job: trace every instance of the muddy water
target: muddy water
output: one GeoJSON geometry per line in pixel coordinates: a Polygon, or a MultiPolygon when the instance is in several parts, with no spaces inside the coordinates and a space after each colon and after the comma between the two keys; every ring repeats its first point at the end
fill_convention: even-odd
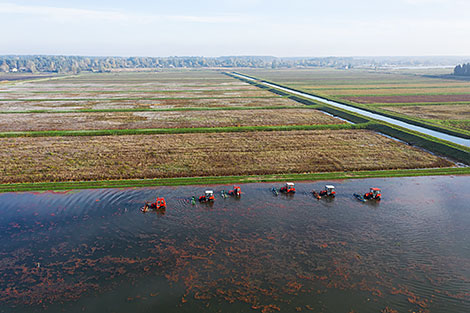
{"type": "MultiPolygon", "coordinates": [[[[190,204],[189,197],[203,193],[205,187],[166,187],[122,190],[114,189],[89,190],[60,193],[42,193],[0,194],[0,312],[278,312],[379,312],[383,310],[405,312],[466,312],[470,306],[470,194],[467,187],[470,183],[470,177],[430,177],[355,180],[336,182],[338,197],[331,201],[313,199],[309,191],[330,182],[298,183],[295,196],[274,195],[269,191],[274,184],[247,184],[241,186],[243,193],[240,199],[217,197],[214,205],[190,204]],[[351,196],[353,192],[364,192],[371,186],[383,188],[384,199],[379,203],[361,203],[351,196]],[[168,207],[164,212],[142,214],[139,209],[143,201],[152,199],[157,194],[166,198],[168,207]]],[[[210,186],[217,192],[230,186],[210,186]]]]}

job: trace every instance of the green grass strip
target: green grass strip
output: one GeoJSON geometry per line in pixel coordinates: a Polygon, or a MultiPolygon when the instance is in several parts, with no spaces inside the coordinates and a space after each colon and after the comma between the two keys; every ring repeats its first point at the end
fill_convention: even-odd
{"type": "Polygon", "coordinates": [[[45,137],[68,136],[105,136],[128,135],[141,135],[164,134],[202,133],[235,132],[271,131],[315,130],[322,130],[326,129],[330,130],[349,129],[364,129],[368,127],[367,123],[362,124],[330,124],[308,125],[295,125],[273,126],[251,126],[229,127],[215,127],[193,128],[171,128],[149,129],[120,129],[90,130],[74,130],[52,131],[33,131],[11,132],[0,132],[0,138],[29,137],[45,137]]]}
{"type": "Polygon", "coordinates": [[[141,187],[164,186],[201,185],[267,182],[277,182],[289,180],[296,181],[306,181],[327,180],[350,179],[378,178],[391,177],[435,176],[440,175],[470,175],[470,167],[457,168],[416,169],[365,171],[335,172],[296,174],[262,175],[206,177],[163,178],[157,179],[104,180],[105,181],[81,181],[59,182],[24,183],[4,184],[0,184],[0,192],[14,192],[37,191],[60,190],[85,189],[108,188],[126,188],[141,187]]]}
{"type": "Polygon", "coordinates": [[[125,112],[161,112],[184,111],[218,111],[259,110],[304,109],[318,109],[320,105],[307,107],[297,106],[272,106],[250,107],[238,107],[234,106],[228,107],[192,107],[170,108],[130,108],[108,109],[88,109],[66,110],[38,110],[16,111],[0,111],[0,114],[33,114],[37,113],[41,114],[45,113],[48,114],[52,114],[87,113],[102,113],[125,112]]]}

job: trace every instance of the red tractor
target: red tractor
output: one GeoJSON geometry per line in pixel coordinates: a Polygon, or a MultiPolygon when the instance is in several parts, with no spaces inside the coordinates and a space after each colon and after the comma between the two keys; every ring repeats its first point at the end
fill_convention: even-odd
{"type": "Polygon", "coordinates": [[[324,190],[322,190],[319,192],[319,196],[322,197],[335,197],[336,193],[335,191],[335,187],[332,185],[326,185],[324,190]]]}
{"type": "Polygon", "coordinates": [[[199,202],[213,202],[215,199],[214,195],[212,190],[206,190],[205,193],[205,195],[199,197],[199,202]]]}
{"type": "Polygon", "coordinates": [[[234,186],[233,189],[228,191],[228,195],[233,196],[240,197],[241,195],[241,188],[238,186],[234,186]]]}
{"type": "Polygon", "coordinates": [[[153,203],[151,203],[147,202],[141,210],[141,211],[145,213],[151,209],[156,210],[164,210],[166,207],[166,202],[164,198],[162,197],[157,197],[155,202],[153,203]]]}
{"type": "Polygon", "coordinates": [[[287,182],[285,187],[280,188],[280,192],[288,194],[290,193],[292,194],[296,192],[294,183],[287,182]]]}
{"type": "Polygon", "coordinates": [[[379,188],[370,188],[370,192],[366,193],[363,197],[367,200],[375,200],[380,201],[381,199],[381,189],[379,188]]]}

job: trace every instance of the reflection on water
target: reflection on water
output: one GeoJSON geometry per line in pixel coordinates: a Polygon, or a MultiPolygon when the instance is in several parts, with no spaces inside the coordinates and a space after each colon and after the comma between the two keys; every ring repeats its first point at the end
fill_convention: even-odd
{"type": "Polygon", "coordinates": [[[122,190],[112,189],[44,193],[0,194],[0,312],[193,312],[197,311],[218,312],[351,312],[465,312],[470,304],[470,193],[464,191],[470,182],[470,177],[428,177],[354,180],[334,182],[338,195],[333,201],[315,200],[309,192],[322,186],[325,182],[297,183],[295,196],[273,195],[271,187],[279,184],[243,184],[241,199],[220,197],[220,191],[230,186],[210,186],[217,192],[214,205],[190,203],[191,196],[202,194],[206,187],[166,187],[122,190]],[[139,209],[145,201],[153,199],[157,194],[166,198],[167,208],[164,212],[142,214],[139,209]],[[351,195],[355,192],[365,193],[371,186],[383,188],[382,202],[359,202],[351,195]]]}

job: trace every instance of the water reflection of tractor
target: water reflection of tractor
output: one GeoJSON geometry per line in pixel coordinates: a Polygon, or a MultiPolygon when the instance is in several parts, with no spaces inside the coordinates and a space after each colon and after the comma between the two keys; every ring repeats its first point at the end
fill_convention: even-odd
{"type": "Polygon", "coordinates": [[[146,202],[144,206],[141,209],[142,212],[147,212],[150,210],[160,211],[164,211],[166,208],[166,202],[164,198],[162,197],[157,197],[155,202],[153,203],[146,202]]]}
{"type": "Polygon", "coordinates": [[[326,185],[324,190],[319,191],[321,192],[316,192],[314,189],[312,192],[314,197],[318,199],[323,198],[321,197],[328,198],[333,198],[336,196],[335,187],[332,185],[326,185]]]}
{"type": "Polygon", "coordinates": [[[289,194],[294,194],[296,192],[294,183],[289,182],[283,187],[279,189],[281,190],[278,190],[282,193],[289,194]]]}
{"type": "Polygon", "coordinates": [[[359,194],[354,194],[355,197],[359,200],[363,202],[364,202],[367,200],[373,200],[380,201],[381,199],[381,190],[382,189],[378,188],[371,187],[369,192],[364,194],[363,196],[359,194]]]}
{"type": "Polygon", "coordinates": [[[204,195],[199,197],[199,202],[207,203],[208,202],[214,202],[215,199],[214,194],[212,190],[206,190],[204,195]]]}

